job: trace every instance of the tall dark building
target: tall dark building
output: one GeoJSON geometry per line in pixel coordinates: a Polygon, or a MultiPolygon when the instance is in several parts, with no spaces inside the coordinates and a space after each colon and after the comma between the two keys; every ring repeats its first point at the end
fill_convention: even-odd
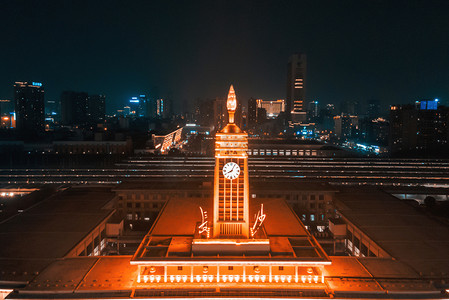
{"type": "Polygon", "coordinates": [[[358,101],[354,100],[344,100],[341,104],[341,113],[343,114],[354,115],[358,115],[360,112],[360,106],[358,101]]]}
{"type": "Polygon", "coordinates": [[[318,122],[323,130],[330,130],[334,129],[334,116],[336,115],[335,108],[334,104],[326,104],[325,108],[320,109],[319,116],[319,122],[318,122]]]}
{"type": "Polygon", "coordinates": [[[14,101],[12,101],[8,99],[0,99],[0,115],[8,115],[14,111],[14,101]]]}
{"type": "Polygon", "coordinates": [[[157,117],[157,99],[153,97],[149,97],[151,98],[147,98],[147,105],[145,106],[146,112],[145,111],[146,117],[153,119],[157,117]]]}
{"type": "Polygon", "coordinates": [[[214,100],[210,99],[197,99],[196,108],[196,113],[195,120],[196,118],[198,124],[202,126],[213,126],[214,124],[214,100]]]}
{"type": "Polygon", "coordinates": [[[287,82],[286,112],[288,120],[296,122],[302,122],[306,120],[307,109],[305,100],[306,92],[306,67],[307,69],[306,55],[303,53],[298,53],[291,56],[288,61],[287,82]]]}
{"type": "Polygon", "coordinates": [[[367,110],[367,115],[370,120],[376,119],[376,118],[380,117],[380,101],[376,99],[372,99],[368,101],[367,110]]]}
{"type": "Polygon", "coordinates": [[[448,150],[448,137],[449,109],[443,106],[439,107],[437,101],[417,101],[416,106],[412,105],[395,105],[390,107],[390,150],[393,154],[398,153],[418,155],[425,155],[431,153],[441,153],[448,150]]]}
{"type": "Polygon", "coordinates": [[[104,120],[105,120],[106,109],[106,105],[105,100],[106,99],[105,95],[89,95],[88,98],[87,114],[90,122],[100,122],[104,120]]]}
{"type": "Polygon", "coordinates": [[[171,116],[172,107],[170,99],[166,98],[159,98],[161,99],[156,99],[156,114],[158,118],[164,118],[162,119],[168,118],[172,117],[171,116]]]}
{"type": "Polygon", "coordinates": [[[88,108],[88,94],[84,92],[64,91],[61,95],[61,123],[64,125],[78,125],[85,124],[88,120],[87,110],[88,108]]]}
{"type": "Polygon", "coordinates": [[[263,124],[267,119],[267,111],[266,109],[262,107],[258,107],[257,110],[257,123],[259,124],[263,124]]]}
{"type": "Polygon", "coordinates": [[[150,104],[146,95],[144,94],[140,94],[139,96],[135,96],[130,99],[128,105],[130,108],[130,114],[134,116],[135,117],[148,117],[149,115],[148,111],[149,113],[148,105],[151,105],[150,104]]]}
{"type": "Polygon", "coordinates": [[[319,102],[317,101],[312,101],[308,103],[308,116],[310,120],[313,120],[318,117],[319,113],[319,102]]]}
{"type": "Polygon", "coordinates": [[[250,98],[248,101],[248,111],[247,116],[248,120],[247,123],[249,128],[253,128],[256,125],[257,121],[257,111],[258,107],[257,103],[257,99],[253,98],[250,98]]]}
{"type": "Polygon", "coordinates": [[[34,82],[15,82],[14,89],[15,108],[16,116],[16,128],[23,133],[32,134],[43,132],[45,127],[45,113],[44,90],[42,83],[34,82]]]}

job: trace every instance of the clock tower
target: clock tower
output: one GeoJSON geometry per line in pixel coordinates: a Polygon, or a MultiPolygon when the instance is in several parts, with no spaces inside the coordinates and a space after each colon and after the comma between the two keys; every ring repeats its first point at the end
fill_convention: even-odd
{"type": "Polygon", "coordinates": [[[213,238],[249,238],[250,233],[249,224],[249,191],[248,168],[248,141],[247,134],[240,129],[234,122],[234,117],[237,106],[237,102],[235,92],[232,84],[228,94],[227,103],[227,107],[229,118],[228,124],[220,131],[216,132],[215,152],[214,189],[213,218],[213,238]]]}

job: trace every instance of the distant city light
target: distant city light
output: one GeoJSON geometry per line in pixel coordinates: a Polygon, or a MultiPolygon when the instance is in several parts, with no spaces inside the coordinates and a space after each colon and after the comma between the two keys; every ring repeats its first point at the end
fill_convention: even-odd
{"type": "Polygon", "coordinates": [[[420,109],[423,110],[437,110],[438,106],[438,99],[436,99],[432,101],[431,100],[427,101],[428,100],[420,101],[420,109]]]}
{"type": "Polygon", "coordinates": [[[42,86],[42,83],[36,82],[32,82],[32,85],[37,86],[42,86]]]}

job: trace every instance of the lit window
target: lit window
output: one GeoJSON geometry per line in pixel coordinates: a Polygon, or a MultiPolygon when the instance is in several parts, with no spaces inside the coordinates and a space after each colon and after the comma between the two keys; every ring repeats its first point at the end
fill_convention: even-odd
{"type": "Polygon", "coordinates": [[[315,221],[315,215],[313,214],[310,215],[310,220],[313,221],[315,221]]]}

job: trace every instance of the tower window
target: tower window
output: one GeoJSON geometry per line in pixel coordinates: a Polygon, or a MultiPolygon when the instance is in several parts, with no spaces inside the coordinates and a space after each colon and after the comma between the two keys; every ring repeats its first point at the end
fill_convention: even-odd
{"type": "Polygon", "coordinates": [[[182,271],[183,269],[183,267],[182,266],[178,266],[178,271],[182,271]]]}
{"type": "Polygon", "coordinates": [[[284,266],[279,266],[279,271],[283,271],[284,270],[284,266]]]}

